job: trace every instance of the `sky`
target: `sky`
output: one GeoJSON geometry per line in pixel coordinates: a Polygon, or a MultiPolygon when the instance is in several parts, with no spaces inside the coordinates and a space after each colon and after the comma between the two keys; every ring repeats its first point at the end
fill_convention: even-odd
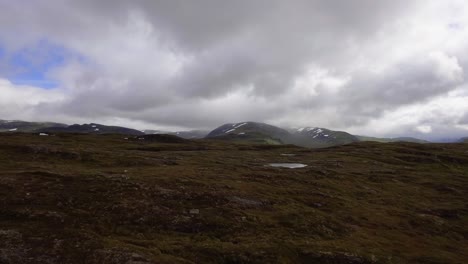
{"type": "Polygon", "coordinates": [[[283,127],[322,127],[350,132],[355,134],[386,137],[407,136],[436,140],[468,136],[468,0],[244,0],[230,1],[208,0],[189,1],[177,0],[99,0],[24,0],[20,1],[0,0],[0,119],[12,119],[74,123],[100,123],[146,129],[176,130],[185,129],[212,129],[222,124],[246,121],[264,122],[283,127]]]}

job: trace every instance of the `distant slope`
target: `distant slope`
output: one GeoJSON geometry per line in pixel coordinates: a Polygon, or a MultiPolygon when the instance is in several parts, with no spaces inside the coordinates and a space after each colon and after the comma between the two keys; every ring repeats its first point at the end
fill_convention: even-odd
{"type": "Polygon", "coordinates": [[[232,123],[223,125],[215,129],[209,133],[206,137],[207,138],[232,141],[247,142],[263,144],[280,144],[285,143],[290,136],[289,132],[283,129],[270,125],[264,123],[250,122],[244,122],[240,123],[232,123]]]}
{"type": "Polygon", "coordinates": [[[157,130],[142,130],[143,133],[144,131],[144,133],[149,135],[154,134],[166,134],[170,133],[169,131],[157,130]]]}
{"type": "Polygon", "coordinates": [[[356,136],[359,140],[360,141],[370,141],[386,143],[395,142],[403,142],[422,143],[429,143],[431,142],[415,138],[410,137],[406,137],[388,138],[382,138],[363,136],[356,136]]]}
{"type": "Polygon", "coordinates": [[[290,143],[294,143],[297,145],[309,147],[324,147],[340,145],[348,144],[360,141],[357,137],[346,132],[340,131],[335,131],[323,128],[311,127],[307,127],[303,128],[300,128],[296,130],[292,131],[294,137],[294,141],[290,143]]]}
{"type": "Polygon", "coordinates": [[[191,130],[189,131],[185,131],[171,132],[167,134],[174,135],[186,139],[200,139],[206,137],[209,132],[208,131],[198,130],[191,130]]]}
{"type": "Polygon", "coordinates": [[[281,139],[285,138],[289,136],[289,132],[286,130],[278,127],[263,123],[253,122],[243,122],[241,123],[232,123],[223,125],[215,129],[208,134],[206,138],[220,137],[228,135],[242,135],[252,133],[258,133],[281,139]]]}
{"type": "Polygon", "coordinates": [[[144,133],[149,135],[154,134],[165,134],[178,136],[178,137],[186,139],[200,139],[206,137],[209,132],[207,131],[199,130],[179,131],[174,132],[159,130],[143,130],[144,133]]]}
{"type": "Polygon", "coordinates": [[[31,122],[16,120],[0,120],[0,132],[32,132],[36,130],[48,127],[65,127],[68,125],[64,124],[51,122],[31,122]]]}
{"type": "Polygon", "coordinates": [[[228,141],[232,142],[245,143],[256,144],[277,145],[281,145],[285,143],[278,138],[274,138],[265,134],[256,132],[248,132],[250,133],[240,134],[227,134],[223,136],[211,137],[206,137],[209,139],[228,141]]]}
{"type": "Polygon", "coordinates": [[[207,138],[213,138],[234,141],[242,141],[258,143],[273,144],[294,144],[299,146],[316,148],[333,146],[347,144],[360,141],[356,137],[348,133],[339,131],[333,131],[328,129],[307,127],[288,131],[278,127],[267,124],[254,122],[243,122],[241,123],[232,123],[223,125],[217,128],[208,134],[207,138]]]}
{"type": "Polygon", "coordinates": [[[457,142],[464,143],[468,143],[468,137],[464,137],[466,138],[462,138],[457,142]]]}
{"type": "Polygon", "coordinates": [[[76,124],[65,127],[50,127],[38,129],[33,132],[56,133],[79,133],[100,134],[115,134],[138,135],[142,135],[146,134],[141,131],[124,127],[114,126],[107,126],[99,124],[92,123],[90,124],[84,124],[82,125],[76,124]]]}

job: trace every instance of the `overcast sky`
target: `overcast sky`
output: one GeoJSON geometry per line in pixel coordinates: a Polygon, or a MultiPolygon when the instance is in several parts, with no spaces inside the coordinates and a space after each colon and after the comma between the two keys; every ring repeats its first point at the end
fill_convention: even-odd
{"type": "Polygon", "coordinates": [[[234,1],[206,0],[189,1],[181,0],[98,0],[0,0],[0,119],[17,119],[84,123],[95,122],[153,129],[210,129],[227,122],[258,121],[286,127],[317,126],[376,136],[415,136],[429,139],[468,136],[468,0],[238,0],[234,1]]]}

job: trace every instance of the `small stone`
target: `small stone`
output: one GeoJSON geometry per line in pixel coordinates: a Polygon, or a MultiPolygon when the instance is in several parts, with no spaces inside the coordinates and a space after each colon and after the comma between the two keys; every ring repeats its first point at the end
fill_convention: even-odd
{"type": "Polygon", "coordinates": [[[313,204],[312,203],[313,207],[318,208],[323,206],[323,204],[321,203],[316,203],[318,202],[314,203],[313,204]]]}
{"type": "Polygon", "coordinates": [[[192,209],[188,212],[191,214],[199,214],[200,213],[199,209],[192,209]]]}

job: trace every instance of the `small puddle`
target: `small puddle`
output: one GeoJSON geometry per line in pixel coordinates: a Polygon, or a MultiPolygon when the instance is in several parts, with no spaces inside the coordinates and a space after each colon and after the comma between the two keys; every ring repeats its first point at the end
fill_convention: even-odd
{"type": "Polygon", "coordinates": [[[295,154],[281,154],[281,156],[289,157],[293,157],[297,155],[295,154]]]}
{"type": "Polygon", "coordinates": [[[307,167],[307,165],[299,163],[271,163],[267,166],[282,168],[288,168],[292,169],[301,168],[307,167]]]}

